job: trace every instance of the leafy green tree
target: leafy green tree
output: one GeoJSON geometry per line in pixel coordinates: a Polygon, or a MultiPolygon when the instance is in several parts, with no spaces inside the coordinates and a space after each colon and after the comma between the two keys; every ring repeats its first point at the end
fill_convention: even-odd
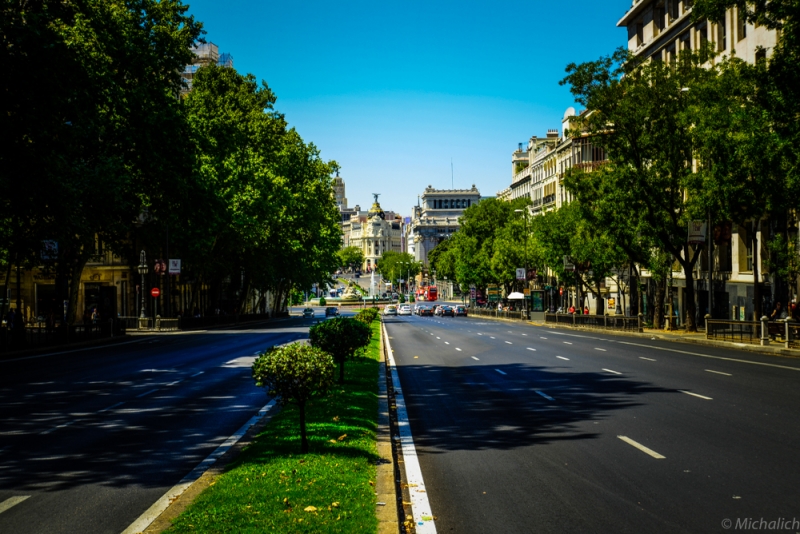
{"type": "Polygon", "coordinates": [[[387,251],[382,254],[377,267],[376,272],[380,273],[383,278],[389,280],[396,289],[398,284],[398,280],[407,276],[412,277],[416,276],[421,270],[419,262],[416,262],[411,254],[404,252],[387,251]]]}
{"type": "Polygon", "coordinates": [[[491,260],[492,269],[497,282],[506,286],[506,291],[510,292],[514,284],[524,285],[516,280],[516,268],[530,268],[543,265],[541,258],[536,255],[537,250],[530,236],[532,219],[528,214],[528,221],[524,211],[509,218],[506,225],[498,228],[495,235],[494,248],[491,260]]]}
{"type": "MultiPolygon", "coordinates": [[[[562,84],[568,84],[577,101],[591,111],[578,118],[576,132],[585,132],[607,151],[606,184],[620,192],[618,208],[633,227],[649,242],[670,253],[682,268],[686,279],[685,297],[686,311],[685,323],[689,331],[696,330],[696,308],[694,296],[694,267],[700,256],[699,251],[689,245],[687,228],[690,220],[706,218],[692,201],[694,177],[692,162],[696,151],[692,129],[696,118],[691,111],[697,94],[691,90],[715,74],[702,66],[709,56],[704,53],[683,52],[675,65],[662,62],[639,63],[626,50],[620,49],[611,56],[578,65],[570,64],[562,84]]],[[[591,203],[595,199],[578,196],[579,200],[591,203]]]]}
{"type": "Polygon", "coordinates": [[[354,267],[360,269],[364,262],[364,252],[358,247],[350,246],[342,249],[338,252],[339,261],[341,267],[354,267]]]}
{"type": "Polygon", "coordinates": [[[337,317],[321,322],[311,327],[309,331],[309,337],[311,345],[332,355],[334,359],[339,365],[339,383],[344,384],[344,364],[347,358],[353,357],[357,351],[369,345],[372,333],[370,326],[359,320],[342,317],[337,317]]]}
{"type": "Polygon", "coordinates": [[[282,406],[293,404],[299,408],[301,439],[301,452],[306,455],[309,451],[306,427],[306,405],[311,399],[326,396],[334,384],[335,364],[332,357],[322,350],[299,343],[295,343],[282,347],[273,347],[260,354],[253,365],[252,374],[257,386],[266,388],[268,396],[276,398],[282,406]]]}

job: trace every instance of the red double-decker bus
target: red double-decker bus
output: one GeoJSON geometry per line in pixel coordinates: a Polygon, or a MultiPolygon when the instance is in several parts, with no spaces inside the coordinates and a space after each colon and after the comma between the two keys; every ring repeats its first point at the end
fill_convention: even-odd
{"type": "Polygon", "coordinates": [[[438,296],[438,291],[436,287],[437,286],[427,286],[425,289],[425,300],[428,301],[436,301],[438,296]]]}

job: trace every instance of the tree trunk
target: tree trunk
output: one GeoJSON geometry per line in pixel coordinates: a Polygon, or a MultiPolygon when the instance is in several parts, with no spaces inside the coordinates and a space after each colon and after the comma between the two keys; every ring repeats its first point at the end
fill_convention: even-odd
{"type": "Polygon", "coordinates": [[[631,268],[630,271],[629,281],[630,307],[630,312],[633,317],[639,314],[639,308],[638,304],[639,300],[639,279],[638,270],[631,268]]]}
{"type": "Polygon", "coordinates": [[[306,427],[306,423],[305,402],[299,403],[300,420],[301,442],[301,453],[306,455],[309,451],[309,446],[307,438],[306,427]]]}
{"type": "Polygon", "coordinates": [[[667,281],[665,277],[656,281],[655,303],[653,309],[653,326],[656,330],[662,328],[664,317],[664,308],[666,288],[667,281]]]}
{"type": "Polygon", "coordinates": [[[697,332],[696,309],[695,297],[694,276],[693,269],[687,269],[685,274],[686,286],[685,290],[686,312],[686,330],[690,332],[697,332]]]}
{"type": "Polygon", "coordinates": [[[597,288],[596,297],[596,301],[595,305],[596,307],[595,311],[596,315],[604,315],[604,301],[601,295],[600,288],[600,282],[596,280],[596,290],[597,288]]]}

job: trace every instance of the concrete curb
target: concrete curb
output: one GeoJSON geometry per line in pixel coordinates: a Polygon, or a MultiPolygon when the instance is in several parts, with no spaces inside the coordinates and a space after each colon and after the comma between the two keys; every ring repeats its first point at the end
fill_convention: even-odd
{"type": "Polygon", "coordinates": [[[383,335],[380,335],[380,353],[382,358],[380,362],[378,382],[378,400],[379,398],[377,437],[377,452],[379,457],[376,470],[376,483],[375,488],[377,501],[376,512],[379,524],[378,529],[378,534],[395,534],[399,532],[397,487],[395,471],[396,467],[391,438],[391,427],[385,359],[383,358],[384,350],[383,335]]]}

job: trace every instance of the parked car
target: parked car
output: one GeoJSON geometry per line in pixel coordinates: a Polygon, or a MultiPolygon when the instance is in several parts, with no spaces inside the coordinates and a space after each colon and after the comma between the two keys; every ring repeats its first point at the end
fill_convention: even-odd
{"type": "Polygon", "coordinates": [[[461,316],[466,317],[468,316],[468,312],[466,307],[461,305],[455,307],[455,316],[461,316]]]}
{"type": "Polygon", "coordinates": [[[315,317],[315,313],[313,309],[311,308],[305,308],[303,311],[303,318],[311,318],[315,317]]]}
{"type": "Polygon", "coordinates": [[[433,316],[433,309],[430,307],[426,306],[422,306],[419,310],[419,316],[433,316]]]}
{"type": "Polygon", "coordinates": [[[326,317],[331,316],[337,316],[341,313],[339,313],[339,309],[336,307],[327,307],[325,311],[325,315],[326,317]]]}
{"type": "Polygon", "coordinates": [[[408,316],[412,315],[412,313],[410,305],[401,305],[398,312],[398,315],[408,315],[408,316]]]}
{"type": "Polygon", "coordinates": [[[388,316],[391,315],[397,315],[397,306],[393,305],[387,305],[384,309],[384,315],[388,316]]]}

